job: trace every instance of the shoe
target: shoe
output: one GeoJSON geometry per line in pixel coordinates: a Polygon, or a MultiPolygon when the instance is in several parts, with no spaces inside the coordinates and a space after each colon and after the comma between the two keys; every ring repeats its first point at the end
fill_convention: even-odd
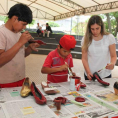
{"type": "Polygon", "coordinates": [[[51,89],[45,81],[44,81],[42,82],[41,83],[42,88],[46,94],[51,95],[58,93],[56,92],[57,88],[56,87],[52,88],[51,89]]]}
{"type": "Polygon", "coordinates": [[[28,44],[33,43],[37,43],[41,45],[46,45],[46,43],[41,40],[29,40],[28,42],[30,43],[28,44]]]}
{"type": "Polygon", "coordinates": [[[31,83],[28,77],[24,80],[23,86],[22,84],[22,88],[20,94],[22,97],[27,97],[31,92],[31,87],[30,89],[31,83]]]}
{"type": "Polygon", "coordinates": [[[87,85],[82,82],[80,82],[80,86],[81,88],[85,88],[86,86],[87,85]]]}
{"type": "Polygon", "coordinates": [[[41,105],[46,104],[46,98],[44,96],[36,86],[34,82],[32,82],[31,87],[31,91],[35,99],[36,103],[41,105]]]}
{"type": "Polygon", "coordinates": [[[93,75],[97,80],[98,82],[105,86],[108,86],[111,85],[107,82],[103,81],[97,72],[96,71],[93,75]]]}

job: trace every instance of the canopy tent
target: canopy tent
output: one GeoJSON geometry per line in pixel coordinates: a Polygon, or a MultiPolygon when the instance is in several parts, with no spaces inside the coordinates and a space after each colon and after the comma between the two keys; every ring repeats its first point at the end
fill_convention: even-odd
{"type": "Polygon", "coordinates": [[[67,18],[72,17],[76,15],[89,15],[105,13],[113,12],[118,11],[118,0],[0,0],[0,15],[7,15],[8,12],[10,8],[11,7],[16,4],[18,3],[22,3],[28,5],[31,9],[33,13],[33,18],[36,19],[56,20],[64,19],[67,18]]]}

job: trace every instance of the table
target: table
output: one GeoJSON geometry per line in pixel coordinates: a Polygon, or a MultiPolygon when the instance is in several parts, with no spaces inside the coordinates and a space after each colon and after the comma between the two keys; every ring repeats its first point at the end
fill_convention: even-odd
{"type": "Polygon", "coordinates": [[[105,116],[118,115],[118,96],[116,95],[114,95],[113,85],[115,81],[118,81],[118,78],[108,78],[103,80],[110,83],[110,86],[106,87],[105,87],[96,81],[95,82],[91,81],[85,81],[83,80],[82,82],[86,83],[87,87],[85,89],[81,89],[78,91],[74,91],[74,92],[69,90],[69,82],[57,83],[59,84],[52,83],[49,85],[56,87],[60,92],[60,93],[53,95],[49,95],[45,94],[40,85],[37,86],[39,89],[45,96],[47,100],[47,104],[45,105],[40,105],[36,103],[34,98],[33,96],[29,96],[25,98],[21,98],[20,93],[21,87],[7,88],[3,88],[0,92],[0,117],[3,118],[98,118],[102,118],[105,116]],[[56,110],[56,107],[55,107],[53,102],[54,98],[59,97],[63,96],[70,100],[75,100],[73,99],[77,96],[81,96],[85,97],[86,101],[81,104],[85,105],[84,107],[79,105],[73,104],[68,102],[64,105],[61,105],[61,110],[59,111],[56,110]]]}

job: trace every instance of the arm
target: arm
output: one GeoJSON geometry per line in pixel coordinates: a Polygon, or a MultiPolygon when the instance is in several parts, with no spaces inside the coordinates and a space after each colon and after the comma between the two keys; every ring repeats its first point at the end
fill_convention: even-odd
{"type": "Polygon", "coordinates": [[[52,68],[48,67],[42,67],[41,72],[45,74],[49,74],[61,71],[64,71],[68,69],[68,65],[66,64],[63,65],[59,67],[52,68]]]}
{"type": "Polygon", "coordinates": [[[5,64],[12,60],[12,59],[17,53],[22,46],[20,43],[16,43],[12,48],[6,51],[1,49],[0,52],[0,67],[4,66],[5,64]]]}
{"type": "MultiPolygon", "coordinates": [[[[71,70],[72,76],[76,76],[76,73],[72,71],[73,63],[73,59],[71,54],[70,53],[71,59],[70,57],[69,66],[68,64],[69,68],[70,72],[71,70]]],[[[70,77],[71,77],[71,76],[70,75],[70,77]]]]}
{"type": "Polygon", "coordinates": [[[23,33],[20,38],[18,42],[14,45],[12,46],[14,47],[12,47],[8,50],[7,51],[0,49],[0,67],[4,66],[5,64],[12,60],[22,46],[30,39],[31,39],[31,36],[27,31],[23,33]]]}
{"type": "Polygon", "coordinates": [[[88,62],[88,52],[83,50],[82,53],[82,62],[87,74],[88,79],[91,79],[89,80],[93,79],[90,77],[94,77],[93,76],[90,70],[88,62]]]}
{"type": "Polygon", "coordinates": [[[116,63],[117,58],[116,53],[116,48],[115,44],[113,44],[109,46],[110,56],[111,56],[111,60],[110,64],[107,64],[106,69],[110,69],[111,71],[113,69],[116,63]]]}
{"type": "Polygon", "coordinates": [[[42,73],[47,74],[53,73],[66,70],[68,69],[68,64],[66,64],[59,66],[58,64],[58,67],[52,67],[53,62],[53,58],[52,60],[53,56],[51,56],[55,53],[51,52],[47,55],[47,56],[44,62],[43,66],[41,70],[42,73]]]}

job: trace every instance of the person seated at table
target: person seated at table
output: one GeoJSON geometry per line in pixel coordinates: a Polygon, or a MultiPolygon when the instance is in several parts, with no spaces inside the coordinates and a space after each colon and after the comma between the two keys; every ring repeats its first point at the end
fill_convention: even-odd
{"type": "Polygon", "coordinates": [[[41,36],[42,34],[42,28],[39,24],[38,22],[37,24],[37,32],[38,36],[41,36]]]}
{"type": "Polygon", "coordinates": [[[1,88],[10,87],[15,87],[22,86],[23,83],[25,79],[25,57],[29,55],[33,50],[36,51],[38,50],[36,48],[40,46],[38,43],[34,43],[30,44],[26,49],[24,45],[32,38],[32,37],[28,31],[25,31],[25,32],[21,34],[21,31],[26,28],[26,25],[31,23],[32,21],[32,12],[29,7],[23,4],[15,4],[15,5],[11,7],[8,13],[8,20],[5,24],[0,27],[0,86],[1,88]]]}
{"type": "Polygon", "coordinates": [[[56,49],[50,52],[46,58],[44,62],[43,66],[41,70],[42,73],[47,74],[48,74],[47,78],[47,82],[59,83],[60,82],[67,82],[68,80],[68,67],[72,73],[73,76],[75,76],[75,74],[72,70],[71,67],[73,67],[73,61],[72,57],[71,52],[75,46],[76,45],[76,41],[74,37],[70,35],[64,35],[64,36],[60,38],[59,44],[56,49]]]}
{"type": "Polygon", "coordinates": [[[89,19],[88,24],[87,26],[85,35],[82,40],[82,62],[85,69],[85,74],[84,72],[85,80],[91,80],[93,76],[94,71],[95,72],[99,72],[99,73],[99,76],[102,78],[111,78],[111,69],[112,71],[114,67],[117,59],[116,52],[115,39],[113,35],[105,31],[104,24],[100,16],[96,15],[94,15],[89,19]],[[100,72],[98,70],[104,69],[100,72]]]}
{"type": "Polygon", "coordinates": [[[47,37],[49,37],[49,34],[52,33],[53,33],[51,28],[47,22],[46,24],[46,28],[43,32],[43,37],[45,37],[45,33],[47,33],[47,37]]]}

